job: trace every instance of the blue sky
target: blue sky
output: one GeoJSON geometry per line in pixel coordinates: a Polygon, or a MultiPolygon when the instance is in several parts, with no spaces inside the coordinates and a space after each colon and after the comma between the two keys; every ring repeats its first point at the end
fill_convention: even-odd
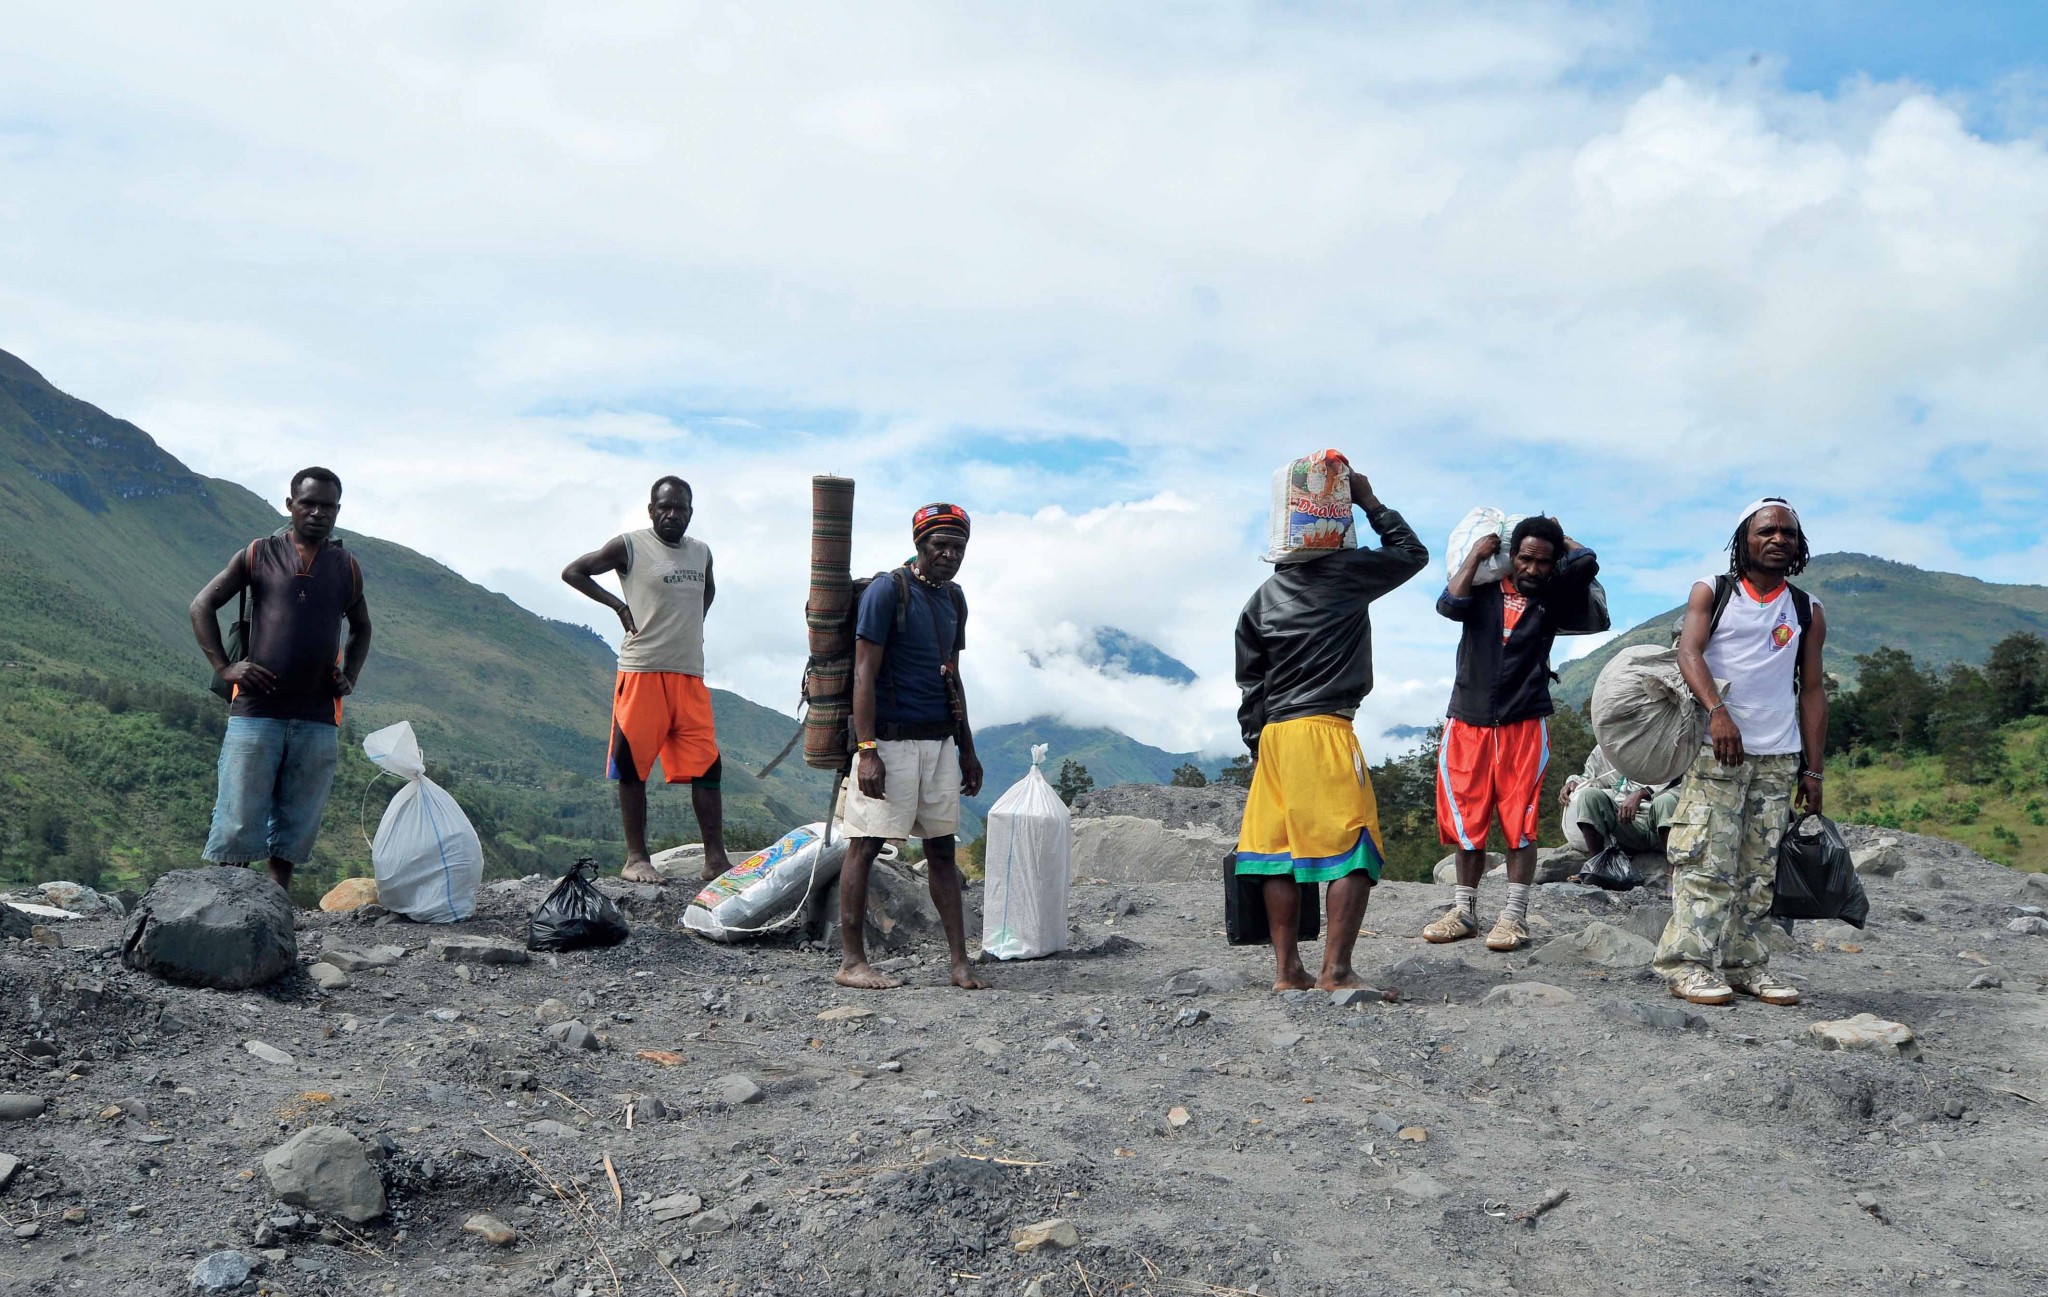
{"type": "MultiPolygon", "coordinates": [[[[856,563],[900,558],[909,509],[944,497],[975,512],[973,683],[984,720],[1051,711],[1179,749],[1233,744],[1230,623],[1257,580],[1268,480],[1279,462],[1322,445],[1343,448],[1435,548],[1471,506],[1551,510],[1600,553],[1618,621],[1675,605],[1753,496],[1793,497],[1819,549],[1854,549],[1996,580],[2038,581],[2048,558],[2038,515],[2048,476],[2048,85],[2041,9],[2023,4],[1275,4],[963,6],[905,1],[816,5],[50,6],[16,15],[0,57],[0,341],[69,390],[134,420],[193,465],[274,495],[285,472],[317,458],[350,480],[347,523],[411,544],[543,613],[610,626],[555,579],[563,561],[634,521],[648,480],[675,470],[699,484],[699,531],[719,551],[722,599],[710,640],[714,682],[786,708],[802,661],[807,477],[832,470],[861,481],[856,563]],[[1187,689],[1104,677],[1084,660],[1099,625],[1146,637],[1201,673],[1187,689]]],[[[1430,610],[1436,567],[1376,611],[1379,686],[1360,723],[1366,737],[1441,713],[1454,639],[1430,610]]]]}

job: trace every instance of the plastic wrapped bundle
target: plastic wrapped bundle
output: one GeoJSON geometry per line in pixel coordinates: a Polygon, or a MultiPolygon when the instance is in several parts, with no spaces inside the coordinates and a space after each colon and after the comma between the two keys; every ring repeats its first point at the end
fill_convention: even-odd
{"type": "MultiPolygon", "coordinates": [[[[1664,784],[1681,776],[1700,752],[1705,734],[1701,710],[1682,678],[1675,649],[1638,645],[1620,649],[1602,670],[1595,684],[1590,705],[1591,721],[1596,741],[1612,766],[1630,780],[1649,785],[1664,784]]],[[[1725,698],[1728,685],[1716,681],[1725,698]]]]}
{"type": "Polygon", "coordinates": [[[409,722],[401,721],[364,737],[364,752],[380,769],[408,781],[388,803],[371,847],[379,905],[421,923],[454,923],[473,917],[476,907],[475,896],[483,871],[482,847],[474,829],[452,796],[425,776],[423,756],[409,722]]]}
{"type": "Polygon", "coordinates": [[[1284,564],[1309,561],[1335,551],[1357,547],[1350,482],[1351,469],[1347,458],[1333,449],[1326,449],[1295,460],[1275,471],[1272,484],[1267,563],[1284,564]]]}
{"type": "Polygon", "coordinates": [[[1036,958],[1067,948],[1070,877],[1070,812],[1041,773],[1048,745],[1032,747],[1032,768],[995,803],[987,818],[982,949],[998,960],[1036,958]]]}
{"type": "Polygon", "coordinates": [[[1512,572],[1512,557],[1507,547],[1514,528],[1523,519],[1524,515],[1509,515],[1488,505],[1471,510],[1452,530],[1446,549],[1446,580],[1454,579],[1474,545],[1486,535],[1496,535],[1502,546],[1495,555],[1482,562],[1475,572],[1474,585],[1478,586],[1501,582],[1512,572]]]}
{"type": "Polygon", "coordinates": [[[682,915],[684,929],[716,941],[732,942],[784,928],[800,918],[811,895],[822,894],[838,876],[849,840],[837,833],[828,844],[824,840],[825,824],[813,823],[790,831],[776,842],[705,885],[692,899],[682,915]]]}

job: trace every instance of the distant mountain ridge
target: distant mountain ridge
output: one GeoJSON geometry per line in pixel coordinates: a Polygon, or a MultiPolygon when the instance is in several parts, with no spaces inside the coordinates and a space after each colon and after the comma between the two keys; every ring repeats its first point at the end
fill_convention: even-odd
{"type": "MultiPolygon", "coordinates": [[[[1822,600],[1828,625],[1824,664],[1830,674],[1852,682],[1855,675],[1854,658],[1884,646],[1909,652],[1919,664],[1982,663],[1995,642],[2016,631],[2048,636],[2048,586],[1992,583],[1959,574],[1934,571],[1865,554],[1844,552],[1815,556],[1794,583],[1822,600]]],[[[1682,604],[1647,619],[1593,653],[1569,663],[1561,670],[1557,698],[1576,706],[1587,701],[1600,669],[1622,648],[1634,644],[1669,644],[1672,627],[1684,612],[1682,604]]]]}

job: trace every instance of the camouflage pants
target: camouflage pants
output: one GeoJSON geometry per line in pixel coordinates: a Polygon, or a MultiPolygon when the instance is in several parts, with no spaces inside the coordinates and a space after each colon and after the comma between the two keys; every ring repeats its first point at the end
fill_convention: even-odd
{"type": "Polygon", "coordinates": [[[1572,832],[1580,824],[1589,825],[1611,843],[1630,853],[1656,852],[1660,849],[1659,833],[1668,826],[1679,799],[1679,790],[1673,789],[1644,799],[1632,821],[1621,821],[1619,801],[1615,792],[1588,784],[1575,790],[1564,818],[1568,837],[1577,836],[1572,832]]]}
{"type": "Polygon", "coordinates": [[[1778,847],[1791,819],[1791,799],[1801,762],[1797,754],[1746,759],[1739,767],[1723,767],[1706,747],[1687,772],[1671,822],[1667,855],[1672,867],[1673,913],[1655,953],[1654,968],[1669,980],[1692,965],[1714,968],[1717,951],[1722,968],[1763,968],[1769,957],[1760,933],[1773,903],[1778,847]]]}

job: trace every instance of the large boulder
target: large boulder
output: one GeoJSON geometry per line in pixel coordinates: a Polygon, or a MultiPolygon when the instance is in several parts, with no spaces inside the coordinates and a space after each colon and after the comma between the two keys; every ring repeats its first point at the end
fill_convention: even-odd
{"type": "Polygon", "coordinates": [[[241,989],[273,982],[298,966],[292,906],[286,893],[266,876],[242,867],[214,866],[165,874],[145,894],[123,931],[122,960],[126,966],[178,984],[229,990],[241,989]]]}
{"type": "MultiPolygon", "coordinates": [[[[943,927],[923,876],[900,864],[878,861],[870,869],[864,941],[870,959],[918,951],[929,954],[935,948],[942,959],[945,951],[943,927]]],[[[829,950],[840,951],[840,883],[837,879],[812,903],[810,928],[822,936],[829,950]]],[[[963,897],[967,933],[979,933],[980,921],[972,895],[963,897]]]]}
{"type": "Polygon", "coordinates": [[[1202,828],[1235,840],[1247,798],[1246,788],[1222,782],[1195,787],[1154,784],[1122,784],[1083,793],[1075,798],[1072,808],[1073,820],[1112,817],[1132,817],[1155,821],[1170,829],[1202,828]]]}
{"type": "Polygon", "coordinates": [[[281,1202],[362,1223],[384,1215],[387,1207],[383,1183],[357,1137],[336,1126],[313,1126],[302,1131],[264,1156],[260,1166],[266,1186],[281,1202]]]}
{"type": "Polygon", "coordinates": [[[1650,963],[1655,953],[1654,943],[1630,931],[1596,920],[1579,932],[1555,938],[1531,952],[1529,959],[1530,964],[1590,964],[1611,969],[1628,970],[1643,967],[1650,963]]]}
{"type": "MultiPolygon", "coordinates": [[[[1440,860],[1433,869],[1434,881],[1441,885],[1454,885],[1457,880],[1456,872],[1457,856],[1455,852],[1440,860]]],[[[1506,856],[1497,852],[1487,852],[1485,859],[1486,868],[1484,877],[1506,877],[1506,856]]]]}
{"type": "Polygon", "coordinates": [[[1237,835],[1209,825],[1192,824],[1174,829],[1156,820],[1124,815],[1073,818],[1070,870],[1074,878],[1095,878],[1117,883],[1220,880],[1225,857],[1236,849],[1237,835]]]}
{"type": "Polygon", "coordinates": [[[0,938],[23,940],[29,940],[36,925],[30,915],[0,900],[0,938]]]}

